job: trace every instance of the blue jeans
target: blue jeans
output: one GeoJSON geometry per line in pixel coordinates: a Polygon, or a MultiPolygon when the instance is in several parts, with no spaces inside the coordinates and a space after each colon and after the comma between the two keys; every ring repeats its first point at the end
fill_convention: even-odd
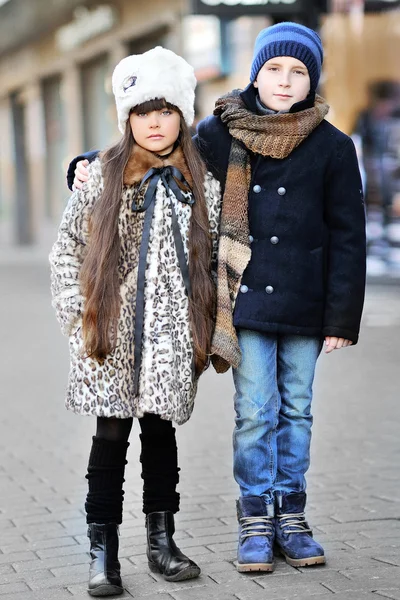
{"type": "Polygon", "coordinates": [[[234,370],[236,425],[233,436],[234,460],[234,475],[242,496],[264,496],[267,503],[272,503],[275,494],[306,491],[305,474],[309,466],[312,417],[311,412],[312,388],[316,362],[322,347],[321,338],[292,335],[269,334],[241,329],[237,332],[242,355],[240,367],[234,370]]]}

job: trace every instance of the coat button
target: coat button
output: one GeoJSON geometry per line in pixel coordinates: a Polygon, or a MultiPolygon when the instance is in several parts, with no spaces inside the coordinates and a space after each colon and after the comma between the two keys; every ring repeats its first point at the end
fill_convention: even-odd
{"type": "Polygon", "coordinates": [[[274,288],[273,287],[269,285],[270,286],[266,286],[265,290],[267,294],[272,294],[274,292],[274,288]]]}
{"type": "Polygon", "coordinates": [[[276,236],[272,236],[270,239],[270,242],[275,245],[276,244],[278,244],[279,240],[280,239],[276,236]]]}
{"type": "Polygon", "coordinates": [[[286,194],[286,188],[282,187],[279,187],[277,191],[277,193],[281,196],[282,196],[286,194]]]}
{"type": "Polygon", "coordinates": [[[250,243],[252,243],[254,240],[253,236],[251,235],[249,235],[248,238],[250,243]]]}
{"type": "Polygon", "coordinates": [[[240,291],[243,293],[247,293],[248,291],[248,286],[246,285],[241,285],[240,287],[240,291]]]}
{"type": "Polygon", "coordinates": [[[261,186],[257,184],[258,185],[254,185],[253,190],[256,193],[260,193],[261,191],[261,186]]]}

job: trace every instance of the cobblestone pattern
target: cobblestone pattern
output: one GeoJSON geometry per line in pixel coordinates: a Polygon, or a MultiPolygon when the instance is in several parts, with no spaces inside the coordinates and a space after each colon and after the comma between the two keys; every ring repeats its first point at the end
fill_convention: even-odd
{"type": "MultiPolygon", "coordinates": [[[[190,582],[168,583],[148,570],[145,555],[144,519],[141,510],[141,483],[139,467],[138,427],[133,428],[126,479],[125,516],[121,531],[121,561],[126,598],[141,600],[293,600],[361,600],[386,598],[400,600],[399,362],[400,312],[400,289],[394,287],[369,289],[363,330],[359,346],[321,357],[315,387],[313,453],[309,481],[308,518],[319,541],[325,546],[328,558],[326,567],[294,569],[277,557],[274,574],[254,575],[237,573],[234,566],[236,543],[235,501],[237,490],[231,474],[232,386],[230,374],[221,377],[210,372],[203,378],[193,418],[178,431],[181,468],[181,511],[177,518],[176,542],[203,567],[201,578],[190,582]]],[[[0,265],[2,330],[1,358],[0,485],[0,600],[87,600],[88,550],[83,506],[86,484],[84,477],[95,420],[74,416],[63,409],[63,398],[68,366],[67,344],[60,334],[50,306],[47,268],[34,264],[0,265]]]]}

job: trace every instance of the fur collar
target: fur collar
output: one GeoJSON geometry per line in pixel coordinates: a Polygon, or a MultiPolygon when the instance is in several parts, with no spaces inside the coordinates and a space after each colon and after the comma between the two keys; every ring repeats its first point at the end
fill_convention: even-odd
{"type": "Polygon", "coordinates": [[[137,145],[135,145],[125,168],[124,173],[123,181],[125,185],[131,185],[140,182],[149,169],[154,168],[160,168],[171,165],[177,168],[183,175],[191,187],[193,182],[190,172],[185,160],[181,147],[179,146],[166,157],[161,157],[137,145]]]}

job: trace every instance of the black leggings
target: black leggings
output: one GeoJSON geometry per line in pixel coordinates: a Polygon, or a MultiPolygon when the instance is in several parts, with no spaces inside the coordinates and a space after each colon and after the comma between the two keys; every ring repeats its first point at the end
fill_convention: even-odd
{"type": "MultiPolygon", "coordinates": [[[[132,427],[133,419],[99,418],[90,455],[87,476],[89,488],[85,506],[88,523],[122,523],[123,485],[127,451],[129,444],[128,440],[132,427]]],[[[141,430],[141,455],[143,487],[143,512],[147,514],[158,511],[171,511],[175,513],[179,510],[179,494],[175,491],[179,480],[179,474],[175,430],[171,422],[161,419],[158,415],[146,414],[139,422],[141,430]]]]}

